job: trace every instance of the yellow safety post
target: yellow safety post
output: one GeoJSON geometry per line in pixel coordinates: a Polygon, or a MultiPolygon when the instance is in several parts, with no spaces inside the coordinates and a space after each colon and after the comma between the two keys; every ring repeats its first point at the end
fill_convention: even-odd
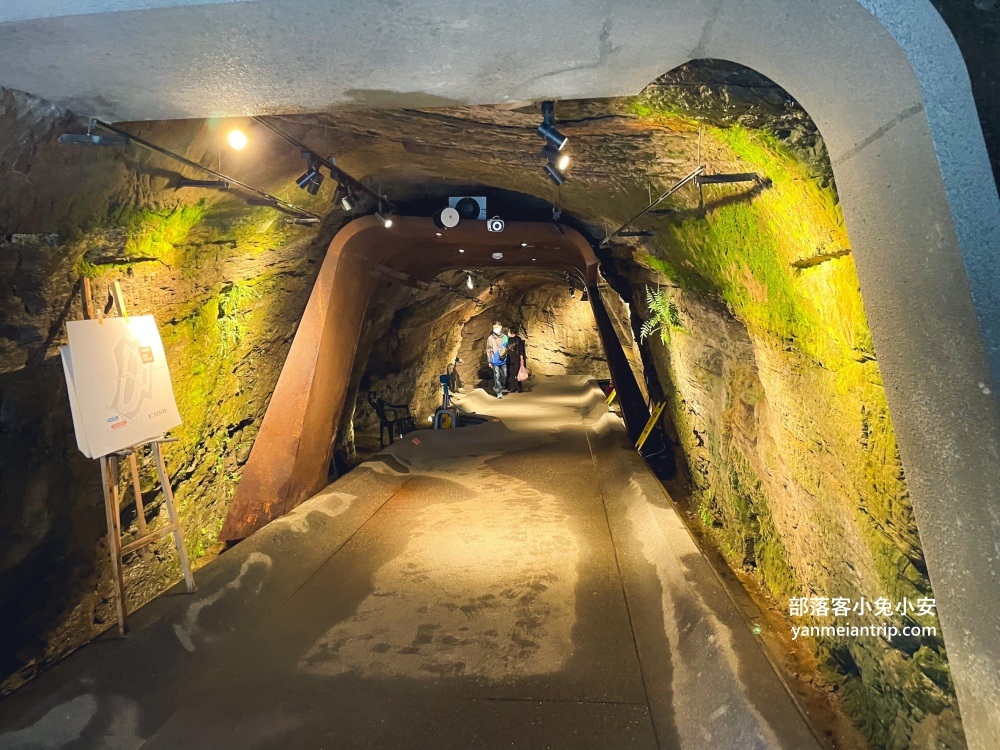
{"type": "Polygon", "coordinates": [[[651,433],[653,428],[658,421],[666,405],[666,401],[656,404],[652,411],[649,419],[635,446],[637,450],[641,450],[646,441],[651,433]]]}

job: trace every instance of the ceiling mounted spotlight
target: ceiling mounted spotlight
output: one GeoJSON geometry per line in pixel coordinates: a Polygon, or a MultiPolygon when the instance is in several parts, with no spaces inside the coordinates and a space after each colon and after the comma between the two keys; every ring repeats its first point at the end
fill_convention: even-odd
{"type": "Polygon", "coordinates": [[[306,188],[306,191],[311,195],[316,195],[325,177],[317,170],[309,184],[306,188]]]}
{"type": "Polygon", "coordinates": [[[560,151],[550,144],[546,144],[541,153],[542,157],[547,159],[551,163],[560,171],[565,171],[570,163],[570,154],[560,151]]]}
{"type": "Polygon", "coordinates": [[[557,187],[562,185],[566,179],[564,172],[569,165],[570,161],[569,155],[561,152],[565,148],[568,138],[555,128],[554,121],[554,101],[548,100],[542,103],[543,123],[537,127],[537,132],[546,142],[540,155],[548,161],[544,168],[547,175],[557,187]]]}
{"type": "Polygon", "coordinates": [[[491,256],[494,260],[498,260],[498,261],[503,259],[504,255],[502,252],[494,252],[491,256]]]}
{"type": "Polygon", "coordinates": [[[316,195],[323,181],[324,177],[320,171],[320,165],[309,158],[306,172],[299,177],[296,181],[298,187],[305,190],[311,195],[316,195]]]}
{"type": "Polygon", "coordinates": [[[311,195],[316,195],[323,181],[324,177],[320,171],[321,165],[316,156],[309,151],[303,150],[300,155],[306,160],[307,166],[306,172],[299,177],[296,181],[298,187],[305,190],[311,195]]]}
{"type": "Polygon", "coordinates": [[[388,229],[393,226],[393,220],[390,214],[384,211],[383,205],[383,201],[386,200],[385,196],[381,196],[378,203],[378,208],[376,212],[376,216],[383,224],[384,228],[388,229]]]}
{"type": "Polygon", "coordinates": [[[557,129],[554,124],[554,102],[550,100],[542,102],[542,108],[543,122],[537,128],[537,133],[558,150],[562,150],[569,139],[557,129]]]}
{"type": "Polygon", "coordinates": [[[551,163],[547,163],[544,167],[545,172],[556,186],[560,186],[565,183],[566,178],[564,174],[554,165],[551,163]]]}

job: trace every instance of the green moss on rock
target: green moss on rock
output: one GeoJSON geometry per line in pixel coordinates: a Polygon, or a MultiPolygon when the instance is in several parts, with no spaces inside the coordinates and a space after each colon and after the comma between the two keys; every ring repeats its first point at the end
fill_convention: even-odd
{"type": "MultiPolygon", "coordinates": [[[[634,258],[656,282],[666,284],[685,324],[682,333],[652,342],[671,412],[691,473],[694,506],[733,566],[751,573],[781,602],[793,596],[907,599],[932,596],[846,232],[834,189],[823,185],[776,137],[739,127],[703,127],[704,148],[712,155],[713,171],[756,172],[763,179],[753,187],[734,185],[704,186],[704,209],[689,192],[675,200],[670,224],[634,258]]],[[[879,638],[820,637],[811,643],[829,680],[840,687],[844,705],[867,736],[880,748],[961,746],[961,730],[939,627],[936,635],[886,642],[879,638]]],[[[646,301],[647,325],[658,325],[663,311],[646,301]]],[[[914,618],[894,617],[892,625],[914,624],[914,618]]],[[[936,617],[926,616],[918,624],[938,627],[936,617]]],[[[671,113],[641,110],[637,115],[661,117],[671,113]]],[[[790,624],[833,624],[808,618],[790,624]]],[[[876,624],[863,618],[848,624],[876,624]]]]}

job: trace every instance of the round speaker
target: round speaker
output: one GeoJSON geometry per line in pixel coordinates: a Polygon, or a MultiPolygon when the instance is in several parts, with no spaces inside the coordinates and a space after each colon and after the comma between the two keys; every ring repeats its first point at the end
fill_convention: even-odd
{"type": "Polygon", "coordinates": [[[478,219],[481,211],[479,202],[470,197],[466,197],[458,200],[455,207],[462,219],[478,219]]]}
{"type": "Polygon", "coordinates": [[[439,222],[442,227],[447,228],[453,228],[459,223],[460,217],[459,211],[454,208],[449,207],[442,210],[439,216],[439,222]]]}

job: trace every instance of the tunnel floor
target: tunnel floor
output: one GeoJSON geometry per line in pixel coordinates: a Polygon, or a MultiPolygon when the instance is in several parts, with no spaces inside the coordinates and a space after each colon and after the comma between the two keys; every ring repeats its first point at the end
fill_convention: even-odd
{"type": "Polygon", "coordinates": [[[107,637],[86,647],[0,703],[0,748],[554,748],[815,748],[817,742],[750,631],[684,528],[662,488],[628,444],[619,419],[608,413],[599,389],[580,378],[551,378],[500,402],[477,390],[463,399],[464,407],[498,418],[478,427],[411,434],[201,570],[194,596],[177,587],[134,614],[128,638],[107,637]]]}

